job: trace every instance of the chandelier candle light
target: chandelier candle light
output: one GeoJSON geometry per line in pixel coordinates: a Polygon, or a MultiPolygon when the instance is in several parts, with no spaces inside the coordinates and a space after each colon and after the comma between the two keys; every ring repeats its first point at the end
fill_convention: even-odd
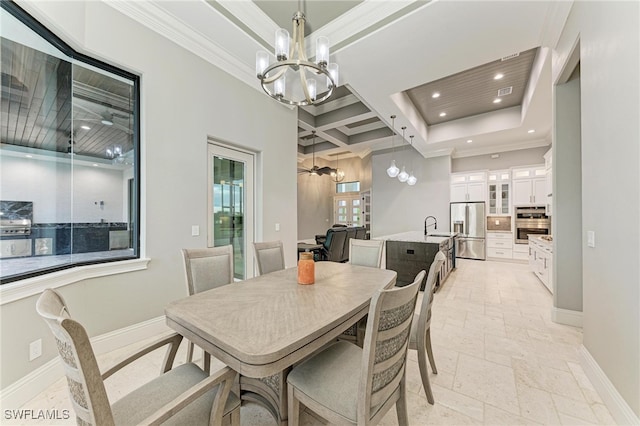
{"type": "Polygon", "coordinates": [[[393,155],[391,163],[389,167],[386,171],[389,177],[393,178],[397,177],[400,171],[396,165],[395,160],[395,147],[394,143],[395,133],[395,121],[396,115],[389,116],[391,117],[392,123],[392,155],[393,155]]]}
{"type": "MultiPolygon", "coordinates": [[[[399,181],[404,183],[408,180],[409,176],[405,169],[405,165],[403,165],[402,170],[398,175],[397,177],[399,181]]],[[[406,126],[404,126],[400,129],[402,129],[402,143],[404,143],[406,126]]]]}
{"type": "Polygon", "coordinates": [[[293,36],[290,40],[288,31],[281,28],[276,31],[275,42],[275,50],[276,62],[269,64],[269,54],[265,51],[257,51],[256,56],[256,73],[264,91],[273,98],[286,104],[300,106],[318,104],[328,99],[338,85],[338,65],[334,63],[329,63],[329,41],[327,37],[321,36],[316,39],[316,49],[315,62],[308,61],[305,49],[304,37],[305,15],[299,10],[293,17],[293,36]]]}

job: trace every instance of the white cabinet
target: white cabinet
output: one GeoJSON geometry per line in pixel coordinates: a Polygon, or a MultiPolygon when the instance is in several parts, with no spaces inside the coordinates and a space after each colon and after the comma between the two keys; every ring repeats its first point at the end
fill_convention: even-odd
{"type": "Polygon", "coordinates": [[[532,270],[550,292],[553,292],[553,256],[551,243],[543,242],[537,237],[529,238],[529,264],[532,270]]]}
{"type": "Polygon", "coordinates": [[[513,233],[509,232],[487,232],[487,258],[509,259],[513,259],[513,233]]]}
{"type": "Polygon", "coordinates": [[[480,201],[485,201],[486,172],[463,173],[456,173],[451,175],[451,187],[450,198],[451,202],[480,201]]]}
{"type": "Polygon", "coordinates": [[[552,164],[552,150],[551,149],[544,155],[545,161],[545,168],[546,190],[546,199],[545,212],[547,216],[551,216],[552,214],[553,185],[552,184],[553,169],[552,164]]]}
{"type": "Polygon", "coordinates": [[[513,206],[522,206],[545,205],[547,200],[545,169],[544,165],[525,168],[516,168],[512,169],[513,206]]]}
{"type": "Polygon", "coordinates": [[[507,169],[500,171],[492,171],[488,173],[488,180],[487,191],[488,189],[487,210],[488,214],[493,215],[508,215],[510,212],[511,199],[510,194],[510,173],[507,169]]]}

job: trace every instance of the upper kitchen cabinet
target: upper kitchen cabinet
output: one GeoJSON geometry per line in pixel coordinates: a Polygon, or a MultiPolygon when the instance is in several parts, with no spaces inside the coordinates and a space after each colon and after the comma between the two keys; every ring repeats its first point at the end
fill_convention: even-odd
{"type": "Polygon", "coordinates": [[[512,168],[513,202],[513,206],[542,206],[546,204],[547,198],[547,193],[545,171],[545,165],[540,165],[524,168],[512,168]]]}
{"type": "Polygon", "coordinates": [[[509,170],[499,170],[497,171],[490,171],[488,174],[488,182],[487,186],[488,192],[488,214],[493,215],[508,215],[510,212],[510,208],[511,200],[510,195],[511,175],[509,170]]]}
{"type": "Polygon", "coordinates": [[[451,185],[450,198],[451,202],[480,201],[485,201],[487,174],[483,170],[482,172],[462,173],[457,173],[451,174],[451,185]]]}

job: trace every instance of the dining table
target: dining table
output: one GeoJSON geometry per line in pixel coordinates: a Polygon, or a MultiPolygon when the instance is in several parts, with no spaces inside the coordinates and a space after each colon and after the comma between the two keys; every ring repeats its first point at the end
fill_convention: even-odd
{"type": "Polygon", "coordinates": [[[395,286],[396,271],[332,262],[315,262],[315,283],[310,285],[298,285],[296,266],[198,293],[169,303],[165,309],[167,325],[239,373],[239,387],[242,400],[256,402],[266,407],[280,424],[287,424],[287,395],[286,376],[290,368],[337,339],[342,332],[367,315],[372,297],[378,290],[395,286]]]}

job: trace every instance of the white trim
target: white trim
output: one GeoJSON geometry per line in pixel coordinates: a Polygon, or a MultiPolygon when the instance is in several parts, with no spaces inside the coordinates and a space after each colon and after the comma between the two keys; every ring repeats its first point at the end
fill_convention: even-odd
{"type": "MultiPolygon", "coordinates": [[[[147,27],[233,76],[244,82],[256,90],[262,91],[255,74],[254,69],[244,63],[234,54],[229,53],[223,46],[213,41],[208,37],[203,35],[187,24],[182,22],[169,12],[165,11],[161,6],[161,2],[141,1],[107,1],[106,4],[147,27]]],[[[204,13],[214,13],[223,16],[211,6],[207,6],[204,13]]]]}
{"type": "Polygon", "coordinates": [[[503,144],[494,146],[475,149],[465,149],[460,151],[456,150],[452,156],[452,158],[461,158],[482,155],[486,155],[496,153],[513,151],[517,150],[534,148],[552,145],[547,139],[537,139],[537,140],[503,144]]]}
{"type": "Polygon", "coordinates": [[[640,425],[640,419],[633,411],[611,382],[605,373],[584,345],[580,345],[579,354],[582,368],[607,407],[617,424],[624,425],[640,425]]]}
{"type": "Polygon", "coordinates": [[[137,271],[146,269],[150,259],[146,258],[142,259],[137,259],[102,263],[98,264],[79,266],[35,277],[6,284],[0,285],[0,306],[9,303],[41,293],[45,288],[59,288],[82,280],[116,274],[137,271]]]}
{"type": "Polygon", "coordinates": [[[583,312],[552,307],[551,312],[551,318],[553,322],[566,325],[582,328],[583,318],[583,312]]]}
{"type": "MultiPolygon", "coordinates": [[[[58,355],[43,365],[0,391],[0,405],[3,409],[18,409],[64,376],[64,372],[58,355]]],[[[97,356],[160,334],[169,331],[166,322],[165,316],[161,316],[95,337],[91,339],[95,355],[97,356]]]]}

